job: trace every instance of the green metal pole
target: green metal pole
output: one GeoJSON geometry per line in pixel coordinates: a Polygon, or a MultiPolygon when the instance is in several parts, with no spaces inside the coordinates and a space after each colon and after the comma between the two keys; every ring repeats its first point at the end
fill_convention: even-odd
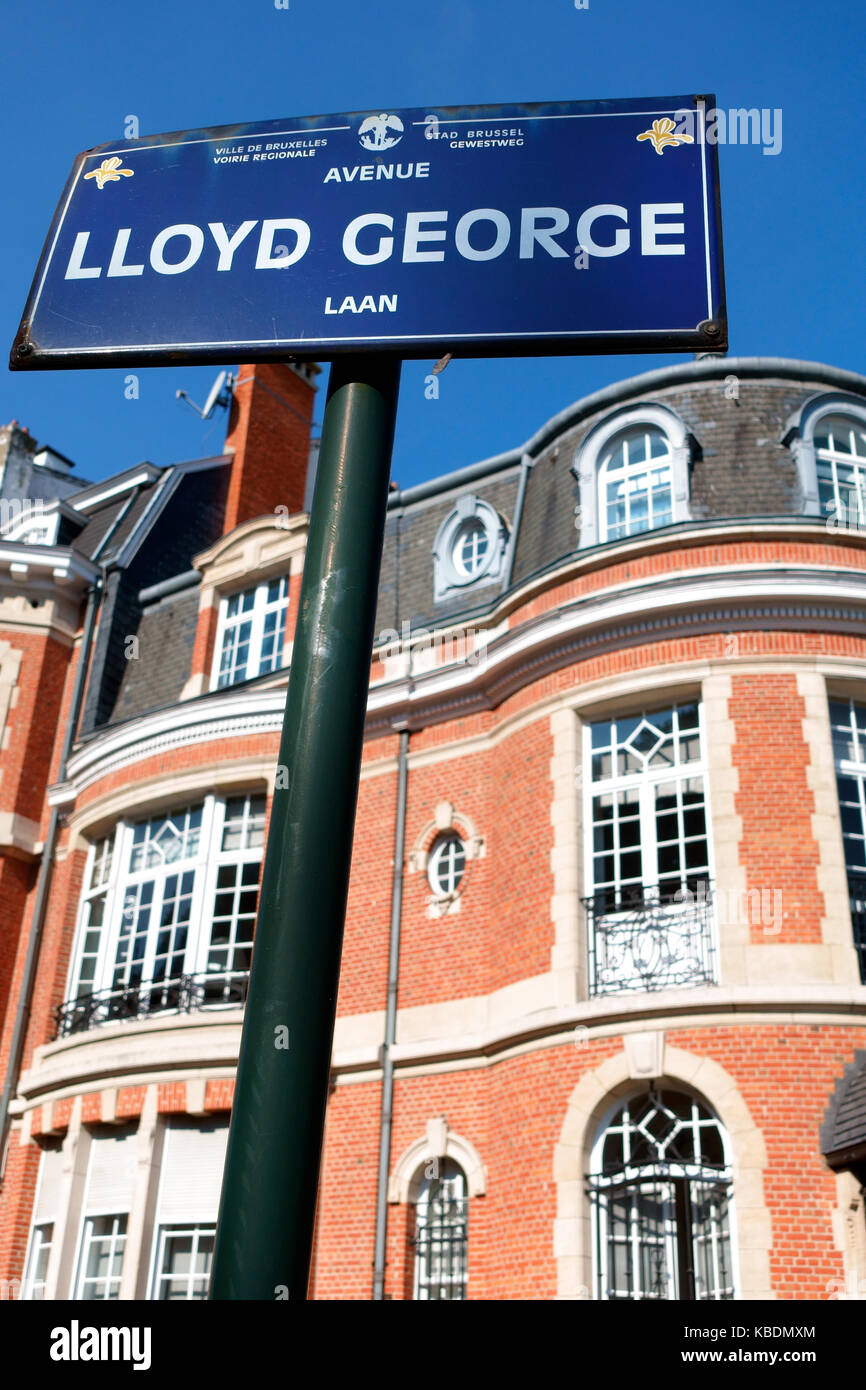
{"type": "Polygon", "coordinates": [[[305,1300],[307,1293],[375,615],[401,361],[370,354],[337,360],[331,368],[262,886],[216,1240],[210,1299],[305,1300]]]}

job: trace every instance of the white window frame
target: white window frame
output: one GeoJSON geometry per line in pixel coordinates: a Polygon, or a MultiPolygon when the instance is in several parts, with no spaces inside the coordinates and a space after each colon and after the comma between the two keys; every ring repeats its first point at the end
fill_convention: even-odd
{"type": "MultiPolygon", "coordinates": [[[[70,1002],[78,996],[89,903],[104,891],[106,899],[98,961],[91,986],[81,997],[113,990],[115,966],[123,922],[124,903],[129,893],[149,881],[155,882],[140,980],[151,981],[159,930],[159,909],[165,895],[167,877],[192,871],[194,875],[187,937],[180,974],[201,974],[206,971],[214,916],[214,899],[220,866],[263,860],[263,844],[222,850],[227,804],[236,799],[263,800],[265,816],[268,804],[264,792],[256,789],[218,797],[212,794],[160,812],[155,810],[145,819],[156,820],[202,806],[198,847],[192,856],[152,868],[129,869],[136,825],[146,818],[120,820],[114,830],[111,871],[106,885],[92,886],[97,849],[104,836],[89,848],[70,973],[67,980],[65,999],[70,1002]]],[[[244,823],[249,826],[249,805],[244,823]]]]}
{"type": "MultiPolygon", "coordinates": [[[[465,876],[469,856],[465,839],[454,829],[438,833],[431,847],[427,859],[427,870],[428,882],[432,892],[439,899],[452,899],[459,893],[465,876]],[[451,845],[459,845],[463,856],[463,863],[458,876],[452,887],[446,889],[437,881],[436,872],[442,859],[445,858],[451,845]]],[[[454,869],[453,860],[458,852],[456,848],[450,857],[452,861],[449,867],[449,882],[454,879],[454,869]]]]}
{"type": "MultiPolygon", "coordinates": [[[[608,716],[600,713],[584,719],[582,733],[584,860],[585,897],[592,899],[600,887],[595,881],[593,798],[598,795],[637,788],[640,830],[638,844],[641,860],[641,883],[651,899],[659,884],[655,790],[660,783],[700,780],[703,787],[704,818],[707,850],[707,881],[712,884],[714,876],[714,860],[705,717],[702,699],[681,697],[663,706],[646,704],[631,711],[617,711],[608,716]],[[607,718],[620,719],[648,717],[691,704],[696,705],[698,713],[698,734],[701,757],[696,761],[640,772],[616,773],[594,782],[592,775],[592,724],[607,718]]],[[[718,963],[719,957],[718,927],[715,911],[709,910],[709,935],[706,965],[714,961],[714,983],[719,979],[718,963]]],[[[685,900],[681,909],[675,903],[664,906],[675,932],[677,914],[692,912],[694,905],[685,900]]],[[[625,910],[604,915],[607,923],[615,923],[620,916],[624,922],[634,911],[625,910]]],[[[619,887],[620,875],[618,860],[615,883],[619,887]]],[[[626,977],[623,982],[623,989],[631,988],[626,977]]]]}
{"type": "MultiPolygon", "coordinates": [[[[602,505],[600,471],[603,458],[617,435],[636,429],[659,429],[668,440],[671,480],[671,525],[691,519],[689,478],[691,458],[688,430],[684,422],[672,411],[655,403],[621,409],[607,417],[590,431],[577,452],[572,467],[579,489],[579,549],[585,549],[605,542],[607,537],[606,510],[602,505]]],[[[618,541],[633,540],[651,534],[651,530],[632,533],[618,541]]]]}
{"type": "MultiPolygon", "coordinates": [[[[696,1302],[737,1301],[740,1296],[738,1246],[735,1201],[735,1184],[731,1141],[726,1127],[711,1105],[674,1083],[658,1088],[663,1091],[676,1091],[684,1097],[704,1106],[718,1127],[726,1167],[718,1179],[727,1183],[729,1192],[728,1215],[728,1240],[730,1249],[732,1298],[728,1300],[714,1299],[701,1299],[696,1302]]],[[[609,1283],[609,1248],[607,1210],[604,1187],[598,1187],[591,1205],[593,1291],[596,1299],[606,1302],[609,1283]]],[[[626,1103],[639,1102],[642,1098],[639,1092],[618,1099],[607,1111],[598,1128],[591,1151],[589,1173],[594,1176],[601,1173],[604,1143],[610,1129],[626,1103]]],[[[678,1261],[676,1225],[670,1216],[666,1216],[663,1237],[666,1254],[668,1297],[679,1298],[679,1289],[672,1293],[678,1261]]],[[[633,1224],[629,1242],[632,1247],[633,1268],[641,1269],[636,1253],[639,1248],[638,1233],[633,1224]]],[[[680,1163],[681,1176],[692,1176],[698,1181],[705,1181],[698,1172],[688,1175],[688,1168],[697,1168],[701,1165],[680,1163]]],[[[657,1187],[670,1186],[669,1178],[660,1172],[657,1181],[657,1187]]],[[[611,1188],[620,1185],[612,1181],[611,1188]]],[[[628,1186],[627,1180],[621,1186],[628,1186]]]]}
{"type": "Polygon", "coordinates": [[[82,1301],[85,1285],[89,1283],[103,1283],[108,1291],[115,1285],[117,1291],[114,1300],[110,1300],[108,1292],[102,1294],[99,1301],[116,1301],[119,1297],[122,1279],[128,1231],[129,1212],[90,1213],[84,1217],[80,1239],[74,1298],[82,1301]],[[86,1273],[91,1246],[98,1240],[109,1239],[110,1271],[114,1269],[115,1260],[119,1255],[119,1267],[117,1273],[112,1272],[104,1279],[95,1280],[89,1279],[86,1273]],[[94,1236],[93,1226],[96,1221],[112,1222],[111,1230],[107,1236],[94,1236]]]}
{"type": "Polygon", "coordinates": [[[290,597],[288,573],[270,576],[253,586],[223,594],[221,598],[210,681],[211,690],[229,689],[243,682],[280,669],[285,663],[286,624],[290,597]],[[237,675],[222,685],[219,683],[224,644],[230,630],[248,620],[251,625],[249,652],[244,675],[237,675]],[[266,616],[274,610],[278,616],[278,636],[275,649],[275,659],[267,671],[260,670],[266,616]],[[228,611],[231,598],[244,596],[253,593],[253,606],[249,611],[230,618],[228,611]],[[277,599],[268,601],[268,590],[271,584],[278,581],[280,585],[277,599]],[[281,612],[283,617],[280,625],[279,618],[281,612]]]}
{"type": "Polygon", "coordinates": [[[457,594],[470,587],[481,587],[501,583],[508,539],[508,532],[504,520],[491,505],[474,494],[467,493],[457,499],[455,506],[439,527],[434,543],[434,600],[439,601],[457,594]],[[476,569],[469,572],[457,561],[455,553],[461,534],[470,522],[482,527],[487,540],[487,546],[484,556],[476,569]]]}
{"type": "Polygon", "coordinates": [[[48,1267],[53,1246],[55,1220],[36,1223],[31,1230],[25,1267],[25,1273],[20,1296],[22,1300],[44,1300],[47,1283],[48,1267]],[[40,1258],[45,1255],[45,1267],[43,1277],[37,1280],[36,1274],[40,1258]],[[37,1287],[41,1292],[36,1292],[37,1287]]]}
{"type": "MultiPolygon", "coordinates": [[[[211,1238],[216,1234],[216,1223],[192,1222],[186,1225],[175,1223],[168,1223],[159,1226],[154,1244],[154,1252],[149,1297],[153,1301],[160,1301],[160,1288],[167,1282],[178,1282],[186,1278],[187,1286],[186,1300],[173,1301],[199,1301],[199,1297],[191,1291],[191,1285],[203,1276],[190,1273],[182,1277],[163,1274],[163,1268],[168,1240],[172,1237],[193,1237],[193,1255],[197,1254],[200,1237],[211,1238]]],[[[207,1286],[212,1268],[212,1259],[211,1266],[205,1278],[206,1289],[203,1298],[207,1298],[207,1286]]]]}
{"type": "MultiPolygon", "coordinates": [[[[857,782],[859,797],[859,806],[864,837],[866,837],[866,733],[858,729],[859,736],[857,740],[863,750],[863,757],[860,761],[839,757],[834,746],[833,751],[834,766],[837,777],[843,776],[857,782]]],[[[847,705],[850,719],[852,706],[860,710],[866,709],[866,701],[846,696],[839,697],[829,694],[829,705],[847,705]]],[[[845,855],[846,872],[866,877],[866,864],[861,868],[849,865],[845,855]]],[[[831,732],[838,727],[830,714],[831,732]]],[[[846,837],[843,829],[843,849],[846,837]]],[[[841,799],[839,801],[841,818],[841,799]]]]}
{"type": "Polygon", "coordinates": [[[829,415],[846,415],[857,421],[861,428],[866,432],[866,407],[862,400],[842,392],[818,394],[807,400],[789,420],[781,441],[790,448],[796,464],[801,488],[803,514],[829,519],[827,514],[822,512],[819,491],[815,437],[823,420],[829,415]]]}

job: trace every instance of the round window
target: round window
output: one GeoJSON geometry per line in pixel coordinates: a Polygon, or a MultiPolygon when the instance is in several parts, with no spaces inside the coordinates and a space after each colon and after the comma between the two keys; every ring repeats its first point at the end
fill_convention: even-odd
{"type": "Polygon", "coordinates": [[[459,527],[453,543],[452,561],[457,574],[466,579],[472,579],[481,572],[488,558],[490,547],[490,539],[486,529],[480,520],[472,518],[459,527]]]}
{"type": "Polygon", "coordinates": [[[464,842],[457,834],[449,834],[438,837],[430,853],[428,861],[428,877],[431,888],[439,896],[451,896],[456,892],[464,874],[466,862],[466,852],[464,842]]]}

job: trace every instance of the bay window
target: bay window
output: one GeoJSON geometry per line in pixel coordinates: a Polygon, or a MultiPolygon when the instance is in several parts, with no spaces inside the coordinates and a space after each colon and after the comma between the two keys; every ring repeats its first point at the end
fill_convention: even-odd
{"type": "Polygon", "coordinates": [[[73,1032],[107,1020],[144,1016],[163,1010],[243,1003],[250,964],[264,832],[265,795],[247,795],[224,798],[209,796],[200,802],[133,822],[125,820],[90,849],[67,1003],[60,1010],[60,1033],[73,1032]]]}

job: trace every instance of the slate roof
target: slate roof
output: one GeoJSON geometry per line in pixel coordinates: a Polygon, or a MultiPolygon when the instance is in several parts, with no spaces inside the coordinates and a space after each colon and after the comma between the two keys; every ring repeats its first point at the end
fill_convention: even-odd
{"type": "Polygon", "coordinates": [[[615,409],[640,403],[663,405],[680,417],[691,435],[693,461],[690,482],[690,509],[694,520],[749,517],[778,518],[801,514],[802,502],[795,458],[782,438],[791,415],[812,396],[841,388],[866,399],[866,378],[816,364],[759,359],[711,358],[644,374],[580,401],[549,423],[524,447],[535,459],[528,482],[513,575],[516,583],[566,557],[580,545],[574,524],[574,509],[579,500],[579,486],[571,467],[588,433],[615,409]],[[737,398],[725,397],[725,378],[737,377],[737,398]]]}
{"type": "MultiPolygon", "coordinates": [[[[103,538],[124,510],[129,507],[111,538],[106,550],[99,553],[99,562],[106,563],[115,556],[136,527],[152,499],[157,483],[144,485],[130,507],[130,492],[126,491],[110,500],[88,515],[84,526],[73,542],[74,548],[89,558],[93,558],[103,538]]],[[[74,494],[69,500],[73,506],[76,499],[74,494]]]]}
{"type": "MultiPolygon", "coordinates": [[[[526,456],[530,462],[511,571],[503,580],[512,586],[561,563],[578,550],[580,538],[574,524],[579,485],[571,466],[586,435],[613,411],[643,403],[661,403],[681,418],[691,439],[690,509],[696,523],[734,517],[778,519],[803,514],[796,458],[783,440],[792,414],[814,395],[841,391],[866,399],[866,377],[818,364],[779,359],[704,358],[653,371],[614,384],[576,402],[545,423],[529,441],[505,453],[390,496],[375,631],[476,621],[497,604],[504,585],[469,586],[439,602],[434,597],[433,548],[438,529],[467,492],[491,504],[512,530],[526,456]],[[725,392],[726,378],[737,377],[738,395],[732,400],[725,392]]],[[[109,571],[81,734],[174,703],[188,677],[194,639],[197,586],[144,609],[138,599],[139,591],[191,569],[193,555],[209,547],[219,536],[229,468],[217,466],[186,474],[126,567],[109,571]],[[125,660],[124,637],[139,636],[140,660],[125,660]],[[157,660],[145,660],[146,651],[160,654],[157,660]]],[[[117,556],[163,485],[166,469],[160,479],[146,484],[100,560],[117,556]]],[[[129,496],[128,492],[95,512],[73,545],[91,555],[129,496]]]]}
{"type": "Polygon", "coordinates": [[[852,1163],[866,1163],[866,1051],[857,1051],[852,1062],[846,1065],[843,1076],[837,1082],[820,1131],[821,1149],[833,1168],[846,1168],[852,1163]]]}
{"type": "MultiPolygon", "coordinates": [[[[195,629],[182,615],[193,598],[184,593],[176,619],[166,613],[146,613],[139,597],[140,591],[191,569],[193,556],[210,547],[221,536],[229,477],[228,459],[205,469],[177,473],[144,488],[99,558],[102,563],[121,552],[148,507],[154,504],[153,521],[136,540],[135,554],[123,555],[124,564],[108,569],[80,731],[84,736],[107,724],[175,701],[190,671],[195,629]],[[172,483],[172,492],[157,515],[155,488],[172,483]],[[139,637],[139,659],[127,658],[127,637],[139,637]],[[167,641],[165,654],[160,649],[159,636],[167,641]]],[[[96,531],[103,535],[107,521],[99,512],[83,537],[88,545],[96,544],[96,531]]],[[[191,591],[197,604],[198,588],[191,591]]]]}
{"type": "Polygon", "coordinates": [[[199,608],[199,585],[168,595],[142,611],[136,633],[139,643],[137,660],[126,660],[112,714],[112,722],[121,721],[177,701],[189,676],[199,608]]]}

